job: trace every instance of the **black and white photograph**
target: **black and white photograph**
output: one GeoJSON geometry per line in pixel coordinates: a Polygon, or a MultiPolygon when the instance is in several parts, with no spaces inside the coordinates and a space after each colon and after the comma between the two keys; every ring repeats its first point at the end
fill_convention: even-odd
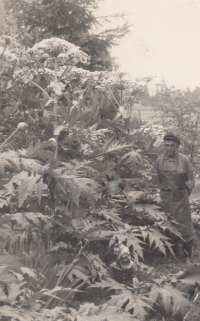
{"type": "Polygon", "coordinates": [[[0,321],[200,321],[200,0],[0,0],[0,321]]]}

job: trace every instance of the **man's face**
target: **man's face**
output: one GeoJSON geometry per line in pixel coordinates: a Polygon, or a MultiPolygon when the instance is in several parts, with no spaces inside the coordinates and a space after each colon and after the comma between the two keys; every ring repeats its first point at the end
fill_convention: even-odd
{"type": "Polygon", "coordinates": [[[124,254],[121,258],[120,260],[122,264],[126,265],[130,263],[130,258],[131,260],[130,254],[124,254]]]}
{"type": "Polygon", "coordinates": [[[177,142],[168,140],[165,140],[164,143],[164,147],[167,155],[173,157],[174,157],[175,154],[178,149],[179,146],[177,142]]]}

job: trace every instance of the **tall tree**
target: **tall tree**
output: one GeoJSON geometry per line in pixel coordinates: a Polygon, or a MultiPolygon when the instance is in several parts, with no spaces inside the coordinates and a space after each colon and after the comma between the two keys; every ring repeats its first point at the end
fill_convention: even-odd
{"type": "Polygon", "coordinates": [[[96,27],[104,25],[109,19],[105,17],[96,17],[95,12],[98,8],[99,0],[15,0],[6,0],[5,5],[7,11],[8,17],[17,18],[18,30],[18,34],[21,41],[26,45],[31,46],[35,43],[45,38],[56,37],[62,38],[78,46],[91,57],[89,70],[111,70],[113,67],[113,60],[110,55],[110,51],[111,47],[117,44],[117,40],[125,35],[130,30],[126,22],[123,26],[112,29],[105,29],[98,33],[96,27]]]}

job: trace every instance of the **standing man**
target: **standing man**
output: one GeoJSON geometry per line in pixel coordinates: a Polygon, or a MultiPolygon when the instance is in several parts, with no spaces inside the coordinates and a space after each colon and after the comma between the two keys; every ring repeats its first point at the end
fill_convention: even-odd
{"type": "Polygon", "coordinates": [[[189,199],[192,189],[195,185],[195,181],[191,163],[188,157],[178,152],[180,142],[179,138],[172,134],[168,134],[164,136],[164,143],[165,153],[157,158],[157,169],[159,177],[160,189],[160,195],[165,212],[170,214],[179,225],[178,228],[181,235],[183,239],[175,240],[176,244],[176,249],[182,248],[184,255],[185,260],[189,261],[188,257],[190,257],[192,253],[193,235],[193,227],[190,209],[189,199]]]}

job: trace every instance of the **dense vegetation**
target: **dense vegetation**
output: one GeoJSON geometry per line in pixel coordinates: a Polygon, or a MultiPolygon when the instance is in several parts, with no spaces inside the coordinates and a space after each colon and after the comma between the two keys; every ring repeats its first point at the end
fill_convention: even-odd
{"type": "MultiPolygon", "coordinates": [[[[191,306],[190,300],[193,296],[198,285],[198,272],[194,269],[182,275],[170,275],[157,279],[148,265],[144,263],[149,253],[164,256],[174,255],[170,234],[178,234],[176,226],[161,209],[154,171],[154,164],[163,134],[163,127],[140,122],[134,114],[134,103],[143,92],[150,78],[134,80],[119,71],[105,70],[105,64],[100,71],[91,66],[87,50],[68,37],[67,26],[63,26],[63,33],[57,31],[55,23],[53,30],[49,30],[51,24],[47,23],[53,12],[46,10],[43,22],[45,26],[39,34],[39,40],[28,49],[21,28],[17,29],[15,37],[10,36],[9,31],[0,37],[1,95],[0,106],[1,110],[0,179],[0,251],[0,319],[5,320],[97,320],[152,320],[160,317],[181,319],[191,306]],[[113,248],[115,243],[116,237],[130,248],[135,266],[135,272],[140,282],[132,288],[116,283],[109,275],[108,264],[115,259],[113,248]],[[98,293],[92,300],[93,293],[98,293]],[[84,296],[78,291],[84,291],[84,296]]],[[[56,5],[76,6],[85,10],[90,18],[93,17],[88,8],[97,4],[95,1],[80,1],[20,1],[12,14],[19,12],[15,19],[32,35],[33,27],[24,12],[24,8],[38,11],[48,7],[50,3],[56,5]]],[[[78,31],[69,35],[79,36],[78,31]]],[[[80,27],[80,31],[84,32],[84,27],[80,27]]],[[[13,5],[12,0],[6,5],[13,5]]],[[[37,25],[42,21],[38,18],[37,25]]]]}

